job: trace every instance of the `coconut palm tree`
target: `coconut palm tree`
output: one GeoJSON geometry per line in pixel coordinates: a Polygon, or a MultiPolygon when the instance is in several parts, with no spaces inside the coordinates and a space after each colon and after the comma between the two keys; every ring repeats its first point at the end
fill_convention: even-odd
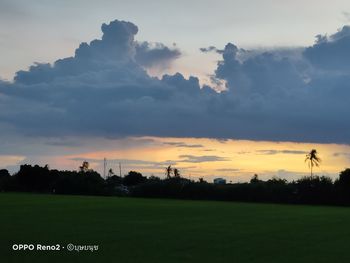
{"type": "Polygon", "coordinates": [[[79,168],[80,172],[85,173],[89,171],[90,170],[89,167],[89,162],[85,161],[84,160],[82,164],[79,168]]]}
{"type": "Polygon", "coordinates": [[[171,173],[173,172],[173,169],[170,164],[169,166],[165,168],[165,174],[168,179],[171,177],[171,173]]]}
{"type": "Polygon", "coordinates": [[[173,171],[174,177],[180,177],[180,171],[176,168],[174,168],[173,171]]]}
{"type": "Polygon", "coordinates": [[[308,162],[309,168],[310,166],[310,170],[311,178],[313,175],[313,168],[314,166],[319,167],[321,160],[318,156],[317,150],[316,149],[312,149],[306,156],[305,162],[308,162]]]}
{"type": "Polygon", "coordinates": [[[110,177],[114,175],[114,172],[112,168],[110,168],[108,172],[108,177],[110,177]]]}

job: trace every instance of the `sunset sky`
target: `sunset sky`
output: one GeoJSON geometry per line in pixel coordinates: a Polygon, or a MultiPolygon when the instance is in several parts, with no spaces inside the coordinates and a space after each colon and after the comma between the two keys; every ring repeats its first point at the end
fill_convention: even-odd
{"type": "Polygon", "coordinates": [[[304,156],[313,148],[317,149],[322,160],[321,166],[315,169],[315,174],[336,177],[341,170],[350,166],[350,116],[349,112],[350,80],[350,1],[281,1],[265,0],[239,1],[42,1],[2,0],[0,5],[0,167],[14,172],[24,163],[45,165],[59,169],[75,169],[86,159],[92,167],[102,173],[103,158],[107,158],[109,167],[118,172],[120,162],[123,174],[135,169],[146,175],[164,176],[164,168],[169,164],[179,168],[183,176],[194,179],[201,177],[211,181],[214,177],[223,177],[232,182],[249,180],[255,173],[265,180],[274,176],[291,180],[310,174],[304,156]]]}

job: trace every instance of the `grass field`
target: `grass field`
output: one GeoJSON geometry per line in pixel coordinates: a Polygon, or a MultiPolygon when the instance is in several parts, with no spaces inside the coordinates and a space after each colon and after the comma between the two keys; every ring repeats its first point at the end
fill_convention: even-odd
{"type": "Polygon", "coordinates": [[[208,262],[212,263],[223,262],[279,262],[314,262],[350,262],[349,246],[350,242],[350,208],[277,205],[198,201],[139,199],[108,197],[58,196],[50,195],[17,194],[0,194],[0,207],[1,211],[0,222],[1,227],[0,238],[0,263],[23,262],[147,262],[153,263],[180,262],[208,262]],[[65,246],[69,243],[80,245],[99,245],[99,250],[94,252],[86,251],[33,251],[12,251],[12,244],[27,243],[65,246]]]}

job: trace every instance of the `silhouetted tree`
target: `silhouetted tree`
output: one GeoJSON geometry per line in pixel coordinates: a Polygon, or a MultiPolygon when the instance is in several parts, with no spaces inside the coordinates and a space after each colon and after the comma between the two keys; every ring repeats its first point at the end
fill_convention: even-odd
{"type": "Polygon", "coordinates": [[[89,171],[89,162],[85,161],[84,160],[82,164],[79,168],[79,171],[83,173],[85,173],[89,171]]]}
{"type": "Polygon", "coordinates": [[[348,169],[350,168],[346,169],[340,173],[338,181],[342,184],[345,185],[350,188],[350,169],[348,169]]]}
{"type": "Polygon", "coordinates": [[[10,174],[9,174],[8,170],[4,169],[1,169],[0,172],[0,191],[6,191],[8,189],[11,178],[10,174]]]}
{"type": "Polygon", "coordinates": [[[120,187],[122,187],[123,179],[122,177],[115,175],[111,175],[113,176],[108,176],[105,180],[106,184],[107,192],[109,195],[119,195],[120,191],[120,187]]]}
{"type": "Polygon", "coordinates": [[[180,171],[176,168],[174,168],[173,171],[174,177],[179,178],[180,176],[180,171]]]}
{"type": "Polygon", "coordinates": [[[208,183],[203,179],[205,178],[201,177],[199,179],[199,183],[208,183]]]}
{"type": "MultiPolygon", "coordinates": [[[[105,181],[98,172],[91,170],[86,171],[88,172],[64,171],[57,171],[58,178],[55,183],[55,193],[60,194],[72,194],[103,195],[107,193],[105,189],[106,183],[105,181]]],[[[56,173],[56,171],[51,171],[52,173],[56,173]]]]}
{"type": "Polygon", "coordinates": [[[50,175],[50,171],[47,166],[41,167],[37,165],[33,166],[24,164],[26,165],[20,165],[20,169],[14,177],[17,183],[19,191],[23,191],[46,192],[52,192],[53,185],[55,178],[50,175]]]}
{"type": "Polygon", "coordinates": [[[259,179],[259,178],[257,174],[253,174],[255,175],[251,178],[250,183],[258,183],[262,181],[260,180],[259,179]]]}
{"type": "Polygon", "coordinates": [[[0,172],[0,178],[3,177],[9,177],[10,175],[8,170],[6,169],[1,169],[0,172]]]}
{"type": "MultiPolygon", "coordinates": [[[[260,180],[258,175],[254,175],[250,181],[245,183],[235,183],[223,185],[216,185],[212,183],[206,183],[202,177],[196,182],[177,176],[179,173],[169,165],[166,170],[169,177],[163,179],[153,176],[148,179],[138,172],[130,171],[124,178],[114,175],[110,176],[105,179],[101,177],[99,173],[90,169],[87,162],[77,171],[66,171],[52,170],[47,166],[43,167],[28,165],[21,165],[18,173],[11,176],[7,170],[0,170],[0,191],[19,191],[64,194],[104,195],[146,197],[193,199],[224,200],[258,202],[290,203],[303,204],[350,205],[350,169],[343,170],[334,182],[331,178],[323,176],[307,176],[291,182],[275,177],[266,181],[260,180]],[[175,176],[171,177],[172,172],[175,176]]],[[[311,161],[316,158],[310,154],[311,161]]],[[[320,162],[316,153],[317,161],[320,162]]]]}
{"type": "Polygon", "coordinates": [[[158,176],[151,175],[148,179],[148,181],[154,182],[158,182],[161,181],[161,178],[157,177],[158,176]]]}
{"type": "Polygon", "coordinates": [[[313,168],[314,166],[318,167],[320,164],[321,160],[318,156],[317,150],[316,149],[312,149],[306,156],[305,162],[309,162],[308,163],[310,170],[311,178],[313,175],[313,168]]]}
{"type": "Polygon", "coordinates": [[[134,171],[130,171],[123,179],[123,183],[128,186],[131,186],[143,183],[148,179],[142,175],[141,173],[134,171]]]}
{"type": "Polygon", "coordinates": [[[168,178],[170,178],[173,171],[172,167],[171,166],[170,164],[167,168],[166,166],[165,172],[166,178],[170,179],[168,178]]]}
{"type": "Polygon", "coordinates": [[[338,200],[342,203],[349,203],[350,201],[350,169],[348,168],[341,172],[338,179],[335,182],[335,187],[337,191],[338,196],[338,200]]]}
{"type": "Polygon", "coordinates": [[[114,175],[114,172],[112,168],[111,167],[108,171],[108,177],[110,177],[114,175]]]}
{"type": "Polygon", "coordinates": [[[318,204],[328,204],[332,202],[333,196],[333,183],[331,178],[323,176],[319,177],[319,176],[311,176],[309,177],[304,177],[296,181],[297,200],[295,200],[299,203],[318,204]]]}

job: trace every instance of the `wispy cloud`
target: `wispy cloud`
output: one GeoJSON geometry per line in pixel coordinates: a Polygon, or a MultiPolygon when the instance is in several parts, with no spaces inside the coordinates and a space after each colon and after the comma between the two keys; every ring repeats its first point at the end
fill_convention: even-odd
{"type": "Polygon", "coordinates": [[[219,168],[221,169],[216,169],[216,171],[227,172],[237,172],[241,171],[241,169],[229,168],[219,168]]]}
{"type": "MultiPolygon", "coordinates": [[[[132,159],[107,159],[108,163],[112,163],[116,164],[120,163],[124,165],[131,165],[138,166],[140,165],[145,166],[149,166],[155,168],[162,167],[170,165],[176,165],[177,163],[176,161],[166,160],[168,161],[160,162],[151,161],[132,159]]],[[[103,162],[103,158],[99,158],[97,159],[93,158],[75,157],[74,158],[70,158],[70,160],[77,161],[81,162],[86,161],[94,163],[101,163],[103,162]]]]}
{"type": "Polygon", "coordinates": [[[187,144],[183,142],[165,142],[162,144],[172,146],[180,148],[203,148],[204,146],[200,144],[187,144]]]}
{"type": "Polygon", "coordinates": [[[179,158],[183,158],[177,161],[180,162],[184,162],[195,163],[210,162],[227,161],[231,160],[225,157],[216,156],[212,155],[208,156],[203,156],[185,155],[180,155],[179,158]]]}
{"type": "Polygon", "coordinates": [[[341,156],[350,158],[350,153],[344,152],[337,152],[332,155],[335,157],[340,157],[341,156]]]}
{"type": "Polygon", "coordinates": [[[266,155],[287,154],[297,154],[295,155],[301,154],[305,154],[309,153],[307,151],[293,150],[274,150],[268,149],[270,150],[259,150],[255,151],[259,154],[266,155]]]}

